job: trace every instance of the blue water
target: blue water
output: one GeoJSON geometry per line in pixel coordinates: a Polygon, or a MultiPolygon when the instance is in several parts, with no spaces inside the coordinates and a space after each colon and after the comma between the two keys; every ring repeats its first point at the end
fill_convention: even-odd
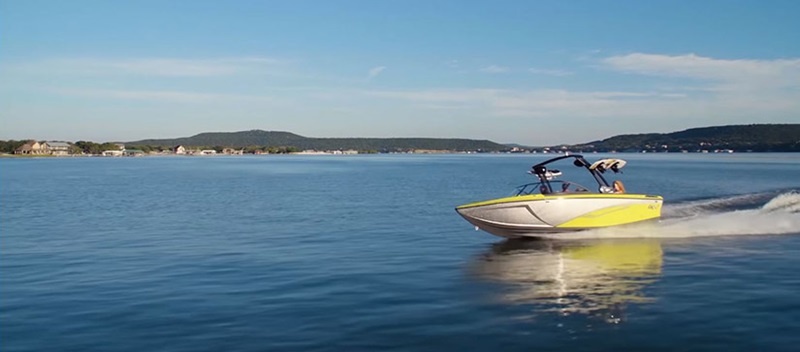
{"type": "Polygon", "coordinates": [[[452,210],[455,205],[507,195],[516,185],[532,181],[525,172],[545,155],[414,155],[0,159],[0,348],[4,351],[74,350],[79,351],[402,351],[665,350],[798,350],[800,338],[800,214],[791,211],[800,203],[800,154],[671,155],[618,155],[630,160],[621,178],[629,191],[665,196],[664,221],[625,229],[581,233],[576,240],[509,241],[475,230],[452,210]]]}

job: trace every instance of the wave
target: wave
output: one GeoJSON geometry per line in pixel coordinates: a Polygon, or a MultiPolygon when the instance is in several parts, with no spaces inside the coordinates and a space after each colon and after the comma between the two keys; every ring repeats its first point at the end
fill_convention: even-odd
{"type": "Polygon", "coordinates": [[[794,191],[788,193],[782,194],[772,199],[762,207],[762,210],[768,212],[777,211],[781,211],[793,213],[797,213],[800,212],[800,193],[794,191]]]}
{"type": "MultiPolygon", "coordinates": [[[[599,229],[580,232],[568,235],[570,239],[621,238],[679,238],[720,236],[800,234],[800,194],[795,190],[790,191],[759,193],[690,201],[672,205],[664,205],[661,221],[599,229]]],[[[564,239],[564,234],[547,237],[564,239]]]]}
{"type": "Polygon", "coordinates": [[[785,190],[745,194],[705,199],[699,199],[665,204],[662,210],[662,219],[669,219],[689,217],[706,214],[711,214],[738,210],[755,209],[775,198],[785,194],[789,195],[793,194],[797,194],[797,190],[791,190],[785,190]]]}

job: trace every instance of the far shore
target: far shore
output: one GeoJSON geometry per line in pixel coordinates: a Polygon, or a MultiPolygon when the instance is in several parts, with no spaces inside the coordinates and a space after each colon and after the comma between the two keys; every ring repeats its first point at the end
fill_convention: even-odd
{"type": "MultiPolygon", "coordinates": [[[[494,155],[501,154],[508,155],[512,154],[517,155],[556,155],[565,154],[555,152],[543,153],[529,152],[525,153],[513,152],[479,152],[431,150],[417,150],[405,152],[371,153],[345,154],[321,151],[317,152],[304,151],[300,152],[282,153],[262,153],[226,154],[222,153],[212,154],[186,154],[164,153],[155,153],[128,155],[120,155],[108,156],[97,154],[68,154],[64,155],[42,154],[16,154],[0,153],[0,158],[17,158],[28,159],[51,158],[130,158],[153,157],[220,157],[243,156],[251,156],[255,157],[289,155],[304,156],[338,156],[371,155],[406,154],[421,155],[437,155],[490,154],[494,155]]],[[[568,151],[567,153],[574,154],[611,154],[634,155],[650,154],[663,155],[684,155],[707,154],[711,155],[724,154],[790,154],[798,152],[774,152],[750,151],[736,152],[728,150],[721,150],[719,151],[668,152],[650,153],[635,152],[629,151],[619,152],[615,151],[603,152],[568,151]]]]}

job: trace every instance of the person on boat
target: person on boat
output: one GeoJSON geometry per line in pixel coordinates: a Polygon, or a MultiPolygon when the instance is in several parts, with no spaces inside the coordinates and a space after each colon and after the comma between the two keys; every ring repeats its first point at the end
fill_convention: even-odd
{"type": "Polygon", "coordinates": [[[625,188],[623,183],[619,180],[615,180],[613,183],[614,194],[615,193],[625,193],[625,188]]]}

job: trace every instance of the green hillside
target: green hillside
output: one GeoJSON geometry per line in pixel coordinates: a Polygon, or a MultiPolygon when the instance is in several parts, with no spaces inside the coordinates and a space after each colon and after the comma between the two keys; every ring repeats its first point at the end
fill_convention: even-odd
{"type": "Polygon", "coordinates": [[[486,140],[456,139],[426,138],[309,138],[287,132],[255,130],[236,132],[223,132],[203,133],[190,137],[170,139],[151,139],[129,142],[125,144],[132,146],[151,146],[172,147],[177,145],[192,146],[216,146],[240,148],[251,146],[276,147],[294,147],[301,150],[311,149],[318,150],[343,150],[347,149],[383,151],[398,151],[418,149],[463,151],[496,151],[507,149],[506,146],[486,140]]]}
{"type": "Polygon", "coordinates": [[[737,151],[771,152],[800,152],[800,124],[754,124],[750,125],[736,125],[695,128],[682,131],[663,134],[656,133],[621,135],[602,140],[570,146],[567,147],[574,150],[601,151],[668,151],[672,152],[684,150],[690,151],[705,150],[730,149],[737,151]]]}
{"type": "Polygon", "coordinates": [[[185,146],[216,146],[235,147],[258,146],[294,146],[308,138],[287,132],[254,130],[249,131],[233,132],[211,132],[198,134],[194,136],[170,139],[150,139],[125,143],[133,145],[170,146],[184,145],[185,146]]]}

